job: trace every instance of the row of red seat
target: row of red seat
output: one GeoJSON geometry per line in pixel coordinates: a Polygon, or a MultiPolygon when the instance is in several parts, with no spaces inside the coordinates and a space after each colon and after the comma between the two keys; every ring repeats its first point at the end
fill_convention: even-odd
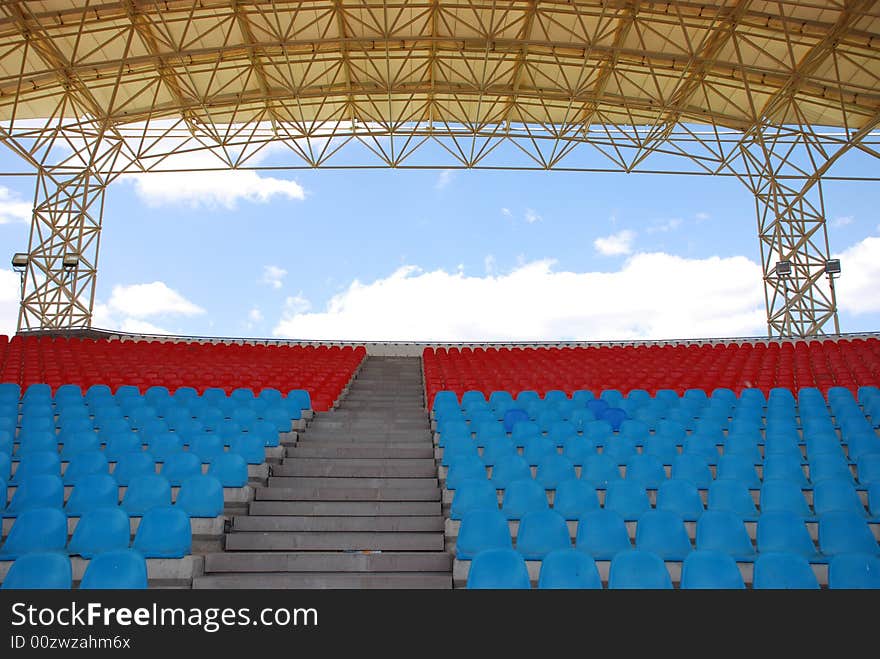
{"type": "Polygon", "coordinates": [[[123,385],[134,385],[144,390],[151,386],[167,386],[171,391],[184,386],[193,387],[201,392],[210,387],[220,387],[228,392],[243,386],[257,392],[267,387],[285,392],[294,389],[304,389],[310,392],[313,409],[320,411],[329,409],[351,379],[366,353],[363,347],[239,344],[189,342],[129,341],[51,337],[0,336],[0,381],[17,383],[24,388],[35,383],[47,383],[55,389],[63,384],[78,384],[84,389],[95,384],[106,384],[115,389],[123,385]]]}
{"type": "Polygon", "coordinates": [[[468,390],[481,390],[487,395],[496,389],[510,391],[535,390],[542,394],[553,388],[566,391],[616,389],[625,393],[633,389],[644,389],[653,394],[659,389],[672,389],[682,393],[688,388],[713,389],[723,387],[737,391],[751,387],[767,391],[776,386],[791,388],[814,387],[826,391],[833,386],[844,386],[855,392],[859,386],[880,383],[880,340],[872,337],[840,340],[722,344],[598,346],[551,348],[427,348],[423,353],[426,386],[429,402],[439,390],[453,390],[459,395],[468,390]]]}

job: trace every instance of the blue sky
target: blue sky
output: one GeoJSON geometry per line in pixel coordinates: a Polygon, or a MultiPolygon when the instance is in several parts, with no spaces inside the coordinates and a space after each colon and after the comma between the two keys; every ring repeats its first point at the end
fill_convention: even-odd
{"type": "MultiPolygon", "coordinates": [[[[765,327],[753,198],[736,179],[685,176],[476,171],[313,170],[296,172],[170,175],[165,178],[113,183],[107,194],[102,235],[95,325],[108,328],[204,335],[344,339],[487,340],[621,339],[761,335],[765,327]]],[[[826,182],[824,188],[832,253],[842,256],[844,273],[838,283],[842,331],[880,331],[880,218],[877,213],[878,183],[826,182]]],[[[33,178],[0,177],[0,240],[4,259],[27,246],[28,224],[23,221],[33,196],[33,178]]],[[[18,279],[7,266],[0,271],[0,334],[14,331],[18,279]]],[[[831,173],[880,174],[876,159],[856,156],[843,161],[831,173]]],[[[0,153],[0,171],[19,167],[10,153],[0,153]]]]}

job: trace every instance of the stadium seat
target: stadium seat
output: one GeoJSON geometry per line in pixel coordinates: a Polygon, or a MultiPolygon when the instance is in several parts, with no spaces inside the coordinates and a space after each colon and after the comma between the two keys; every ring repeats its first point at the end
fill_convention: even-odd
{"type": "Polygon", "coordinates": [[[671,477],[677,479],[690,481],[699,489],[707,489],[713,481],[712,474],[707,460],[701,456],[697,455],[684,453],[678,456],[673,460],[671,472],[671,477]]]}
{"type": "Polygon", "coordinates": [[[156,465],[152,455],[148,452],[137,450],[120,456],[112,473],[118,484],[127,486],[132,480],[142,476],[156,475],[156,465]]]}
{"type": "Polygon", "coordinates": [[[225,453],[217,455],[210,461],[207,474],[218,478],[224,487],[243,487],[247,485],[248,481],[248,471],[247,464],[241,456],[233,453],[225,453]]]}
{"type": "Polygon", "coordinates": [[[708,510],[732,511],[744,520],[754,520],[758,514],[753,498],[747,485],[739,480],[716,480],[710,486],[708,492],[708,510]]]}
{"type": "Polygon", "coordinates": [[[97,507],[83,512],[68,545],[69,554],[78,554],[88,559],[101,552],[128,548],[130,541],[130,523],[128,513],[116,506],[111,507],[97,507]]]}
{"type": "Polygon", "coordinates": [[[167,479],[171,486],[180,486],[183,481],[193,476],[201,475],[201,460],[195,455],[189,452],[175,453],[167,457],[162,466],[160,474],[167,479]]]}
{"type": "Polygon", "coordinates": [[[67,518],[59,507],[54,508],[34,508],[24,511],[18,515],[9,532],[0,550],[0,560],[14,560],[22,555],[34,552],[64,551],[67,541],[67,518]]]}
{"type": "Polygon", "coordinates": [[[538,462],[535,480],[541,484],[545,489],[555,489],[560,482],[576,477],[575,467],[572,461],[565,457],[556,453],[551,453],[541,458],[542,459],[538,462]]]}
{"type": "MultiPolygon", "coordinates": [[[[462,481],[467,480],[476,480],[485,479],[487,475],[486,467],[480,458],[473,454],[464,454],[455,457],[450,463],[447,470],[445,485],[448,490],[455,490],[462,481]]],[[[504,489],[499,480],[497,482],[494,477],[498,471],[500,464],[493,469],[493,481],[497,488],[504,489]]],[[[502,467],[500,476],[504,477],[506,467],[502,467]]],[[[529,478],[531,474],[527,464],[525,468],[529,478]]]]}
{"type": "Polygon", "coordinates": [[[189,517],[181,509],[170,506],[152,507],[144,513],[131,547],[138,551],[146,558],[181,558],[191,553],[192,533],[189,517]]]}
{"type": "Polygon", "coordinates": [[[469,570],[467,584],[467,589],[530,589],[530,581],[525,562],[522,556],[512,549],[502,548],[495,548],[481,551],[474,556],[469,570]]]}
{"type": "Polygon", "coordinates": [[[672,512],[685,521],[696,521],[704,511],[702,500],[696,486],[690,481],[672,478],[662,482],[658,490],[656,505],[657,510],[672,512]]]}
{"type": "Polygon", "coordinates": [[[189,478],[182,483],[175,505],[182,508],[190,517],[198,517],[212,518],[223,514],[224,506],[223,488],[219,480],[213,476],[203,475],[198,475],[189,478]]]}
{"type": "Polygon", "coordinates": [[[672,582],[668,571],[662,559],[658,556],[649,552],[634,550],[619,552],[612,560],[611,564],[608,585],[610,589],[672,589],[672,582]]]}
{"type": "MultiPolygon", "coordinates": [[[[496,463],[492,469],[491,481],[497,489],[506,489],[511,482],[523,479],[531,479],[531,471],[527,462],[522,456],[516,455],[510,455],[503,458],[496,463]]],[[[474,474],[467,477],[478,478],[480,473],[477,468],[477,464],[485,477],[485,468],[478,458],[476,461],[470,469],[474,474]]],[[[453,467],[449,467],[451,472],[453,467]]]]}
{"type": "Polygon", "coordinates": [[[10,486],[24,481],[33,476],[40,475],[44,475],[61,476],[61,463],[59,455],[57,451],[38,451],[40,452],[29,453],[23,456],[19,462],[18,467],[9,482],[10,486]]]}
{"type": "Polygon", "coordinates": [[[762,553],[791,553],[800,555],[810,561],[815,561],[820,559],[817,549],[810,536],[803,519],[795,513],[788,511],[779,511],[775,512],[764,512],[758,520],[756,536],[757,552],[762,553]]]}
{"type": "Polygon", "coordinates": [[[587,553],[597,560],[610,560],[619,552],[632,549],[632,544],[629,538],[624,520],[620,515],[610,510],[601,509],[586,512],[579,518],[576,540],[576,548],[587,553]]]}
{"type": "Polygon", "coordinates": [[[119,461],[123,456],[133,452],[142,451],[142,442],[140,436],[130,431],[125,431],[121,433],[115,434],[106,439],[106,444],[104,449],[106,457],[110,461],[119,461]]]}
{"type": "Polygon", "coordinates": [[[839,479],[827,479],[815,484],[814,489],[813,506],[817,515],[835,511],[843,511],[852,512],[865,516],[866,511],[850,479],[843,480],[839,479]]]}
{"type": "Polygon", "coordinates": [[[637,455],[637,444],[635,439],[620,437],[614,437],[604,443],[603,453],[615,460],[621,465],[626,463],[637,455]]]}
{"type": "Polygon", "coordinates": [[[456,557],[460,560],[472,560],[479,552],[489,549],[512,549],[512,541],[507,520],[500,511],[488,509],[476,509],[466,512],[463,516],[455,547],[456,557]]]}
{"type": "Polygon", "coordinates": [[[248,434],[242,434],[232,440],[230,447],[230,452],[235,453],[242,456],[248,464],[260,464],[264,463],[266,458],[265,449],[265,442],[261,437],[248,434]]]}
{"type": "Polygon", "coordinates": [[[142,516],[152,508],[171,505],[171,487],[167,479],[160,475],[154,474],[133,476],[128,484],[127,488],[120,505],[130,516],[142,516]]]}
{"type": "Polygon", "coordinates": [[[546,493],[541,484],[530,478],[526,478],[510,482],[505,490],[502,505],[502,512],[509,519],[519,519],[531,512],[547,510],[549,506],[546,493]]]}
{"type": "Polygon", "coordinates": [[[692,552],[685,558],[682,568],[681,589],[744,589],[745,585],[736,563],[730,555],[722,552],[701,550],[692,552]]]}
{"type": "Polygon", "coordinates": [[[870,553],[848,553],[838,555],[831,559],[829,566],[829,577],[828,584],[830,589],[880,589],[880,557],[870,553]]]}
{"type": "Polygon", "coordinates": [[[827,557],[848,553],[862,553],[875,555],[880,553],[880,549],[863,515],[850,512],[836,511],[823,514],[819,518],[819,545],[821,553],[827,557]]]}
{"type": "Polygon", "coordinates": [[[529,512],[522,516],[520,523],[516,541],[516,550],[527,560],[541,560],[552,550],[571,548],[572,544],[565,518],[557,512],[550,510],[539,510],[529,512]]]}
{"type": "Polygon", "coordinates": [[[567,520],[577,520],[584,512],[599,509],[599,503],[595,487],[589,483],[580,479],[573,478],[560,482],[557,487],[554,500],[553,510],[560,514],[567,520]]]}
{"type": "Polygon", "coordinates": [[[650,503],[646,490],[640,483],[623,480],[610,482],[607,487],[604,505],[605,509],[615,512],[626,520],[636,520],[646,511],[650,509],[650,503]]]}
{"type": "Polygon", "coordinates": [[[100,449],[100,442],[97,434],[94,431],[88,430],[87,431],[77,432],[67,437],[64,441],[60,456],[62,461],[69,461],[74,457],[83,452],[96,450],[100,449]]]}
{"type": "Polygon", "coordinates": [[[484,478],[480,479],[467,479],[459,483],[454,495],[450,511],[450,518],[456,520],[462,519],[464,514],[471,510],[483,508],[498,508],[496,487],[489,481],[484,478]]]}
{"type": "Polygon", "coordinates": [[[144,589],[148,588],[147,567],[145,559],[139,552],[129,549],[107,551],[93,557],[86,569],[79,587],[83,590],[102,589],[122,589],[127,590],[144,589]]]}
{"type": "Polygon", "coordinates": [[[776,511],[789,511],[805,518],[811,517],[812,513],[803,495],[800,483],[783,480],[765,480],[760,491],[760,504],[762,513],[776,511]]]}
{"type": "Polygon", "coordinates": [[[783,455],[775,454],[767,457],[764,462],[763,469],[763,481],[778,480],[785,480],[793,482],[803,487],[808,486],[808,482],[799,460],[783,455]]]}
{"type": "Polygon", "coordinates": [[[741,518],[731,511],[707,510],[697,523],[696,538],[696,549],[718,551],[729,554],[737,560],[744,561],[750,561],[754,559],[754,548],[741,518]]]}
{"type": "Polygon", "coordinates": [[[753,589],[819,589],[820,587],[815,575],[806,558],[802,554],[767,552],[761,552],[754,563],[753,584],[753,589]]]}
{"type": "Polygon", "coordinates": [[[61,509],[64,501],[64,490],[61,478],[57,475],[41,474],[36,474],[22,480],[18,485],[15,492],[4,513],[6,517],[16,516],[33,509],[54,508],[61,509]]]}
{"type": "Polygon", "coordinates": [[[92,474],[109,474],[109,467],[106,455],[103,450],[93,450],[91,451],[85,451],[72,457],[63,474],[63,481],[64,485],[74,485],[85,476],[92,474]]]}
{"type": "Polygon", "coordinates": [[[68,516],[80,516],[92,509],[117,506],[119,502],[119,488],[117,482],[109,474],[85,474],[74,486],[65,505],[65,511],[68,516]]]}
{"type": "Polygon", "coordinates": [[[641,515],[638,521],[636,533],[636,548],[640,550],[654,553],[666,561],[682,561],[693,549],[683,522],[679,516],[672,512],[659,510],[648,510],[641,515]]]}
{"type": "Polygon", "coordinates": [[[32,590],[39,589],[68,590],[72,588],[72,571],[70,559],[66,554],[59,551],[25,553],[17,558],[10,567],[0,588],[7,590],[16,589],[23,589],[32,590]]]}
{"type": "Polygon", "coordinates": [[[844,480],[853,481],[852,473],[846,460],[842,454],[838,455],[823,454],[809,459],[809,477],[811,482],[815,485],[824,480],[844,480]]]}
{"type": "Polygon", "coordinates": [[[638,483],[648,489],[657,489],[662,483],[666,481],[666,473],[661,459],[652,455],[640,454],[632,457],[627,463],[625,473],[626,480],[638,483]]]}
{"type": "Polygon", "coordinates": [[[155,436],[150,440],[148,450],[156,462],[164,462],[172,456],[183,452],[183,442],[180,436],[174,433],[168,432],[163,432],[155,436]]]}
{"type": "Polygon", "coordinates": [[[732,480],[740,482],[748,488],[757,489],[762,485],[755,469],[754,462],[750,457],[739,455],[734,455],[724,454],[718,461],[716,480],[720,481],[727,480],[732,480]]]}
{"type": "Polygon", "coordinates": [[[202,463],[209,463],[216,457],[224,452],[224,442],[219,436],[203,433],[194,438],[190,446],[190,452],[196,455],[201,459],[202,463]]]}
{"type": "Polygon", "coordinates": [[[594,560],[583,552],[569,548],[551,551],[543,559],[539,575],[538,589],[602,589],[602,583],[594,560]]]}

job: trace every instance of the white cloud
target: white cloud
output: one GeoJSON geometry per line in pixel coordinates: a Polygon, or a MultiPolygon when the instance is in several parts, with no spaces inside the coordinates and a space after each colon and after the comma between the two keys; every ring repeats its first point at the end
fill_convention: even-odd
{"type": "Polygon", "coordinates": [[[266,203],[276,196],[301,201],[306,197],[303,187],[296,181],[263,176],[254,171],[241,170],[207,172],[167,172],[130,176],[139,197],[149,205],[154,207],[179,204],[194,207],[235,209],[239,200],[257,203],[266,203]]]}
{"type": "Polygon", "coordinates": [[[832,219],[829,223],[832,228],[838,228],[850,225],[854,222],[855,219],[854,216],[840,216],[832,219]]]}
{"type": "Polygon", "coordinates": [[[26,223],[30,221],[33,209],[31,203],[21,199],[16,192],[0,185],[0,224],[19,223],[26,223]]]}
{"type": "Polygon", "coordinates": [[[542,221],[543,218],[539,215],[532,209],[526,209],[525,214],[525,221],[530,224],[542,221]]]}
{"type": "Polygon", "coordinates": [[[386,278],[365,284],[355,280],[347,289],[333,297],[321,312],[294,311],[289,305],[273,332],[277,336],[305,339],[482,341],[671,338],[753,335],[765,330],[761,268],[746,257],[687,259],[658,252],[633,255],[615,272],[555,272],[553,260],[529,262],[504,275],[469,277],[462,272],[424,271],[415,266],[403,266],[386,278]]]}
{"type": "Polygon", "coordinates": [[[601,254],[606,256],[625,255],[631,253],[632,249],[632,243],[637,235],[634,231],[628,230],[623,230],[619,232],[605,237],[597,238],[594,242],[594,248],[601,254]]]}
{"type": "Polygon", "coordinates": [[[453,170],[444,170],[440,172],[440,173],[435,183],[435,189],[439,190],[443,190],[451,183],[453,179],[455,174],[453,170]]]}
{"type": "Polygon", "coordinates": [[[862,314],[880,311],[880,297],[877,293],[880,289],[880,237],[870,236],[853,245],[835,257],[841,260],[842,271],[840,276],[834,280],[839,309],[856,314],[862,314]]]}
{"type": "Polygon", "coordinates": [[[276,289],[282,288],[283,284],[283,278],[287,275],[287,270],[275,265],[266,265],[263,269],[263,274],[260,282],[276,289]]]}
{"type": "Polygon", "coordinates": [[[156,281],[146,284],[118,285],[113,288],[111,296],[107,306],[111,312],[117,312],[135,318],[141,318],[158,315],[180,315],[189,316],[203,314],[205,310],[191,302],[161,281],[156,281]]]}
{"type": "Polygon", "coordinates": [[[263,315],[259,308],[254,307],[250,310],[248,314],[248,318],[251,323],[260,323],[263,319],[263,315]]]}
{"type": "Polygon", "coordinates": [[[17,327],[19,306],[21,279],[19,274],[11,270],[3,269],[0,272],[0,334],[11,335],[15,333],[17,327]]]}
{"type": "Polygon", "coordinates": [[[695,214],[695,218],[699,221],[705,221],[710,219],[711,215],[707,212],[698,212],[695,214]]]}
{"type": "Polygon", "coordinates": [[[657,233],[666,233],[677,229],[683,224],[683,220],[679,218],[674,218],[667,221],[658,222],[647,228],[646,232],[650,234],[657,233]]]}
{"type": "Polygon", "coordinates": [[[489,254],[484,257],[484,270],[487,275],[491,275],[495,273],[496,267],[496,260],[494,255],[489,254]]]}
{"type": "Polygon", "coordinates": [[[307,312],[312,308],[311,302],[303,296],[302,291],[299,291],[297,295],[287,297],[285,301],[283,315],[286,317],[290,317],[307,312]]]}
{"type": "Polygon", "coordinates": [[[502,208],[501,209],[501,214],[504,216],[509,218],[513,216],[509,208],[504,207],[502,208]]]}

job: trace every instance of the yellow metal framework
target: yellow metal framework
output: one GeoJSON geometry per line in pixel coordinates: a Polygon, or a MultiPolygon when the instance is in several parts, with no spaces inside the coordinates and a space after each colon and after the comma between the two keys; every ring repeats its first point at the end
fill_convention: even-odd
{"type": "Polygon", "coordinates": [[[581,171],[657,172],[735,176],[755,195],[770,335],[805,336],[839,331],[833,290],[824,270],[829,254],[820,179],[851,148],[880,157],[880,8],[872,1],[779,1],[667,2],[551,0],[490,1],[256,0],[6,0],[0,4],[0,140],[28,162],[38,177],[19,329],[89,327],[91,320],[104,189],[120,174],[193,169],[188,153],[212,154],[217,164],[199,169],[286,169],[330,167],[553,169],[581,171]],[[776,275],[778,261],[791,262],[790,275],[776,275]],[[61,268],[63,258],[74,254],[76,267],[61,268]]]}

